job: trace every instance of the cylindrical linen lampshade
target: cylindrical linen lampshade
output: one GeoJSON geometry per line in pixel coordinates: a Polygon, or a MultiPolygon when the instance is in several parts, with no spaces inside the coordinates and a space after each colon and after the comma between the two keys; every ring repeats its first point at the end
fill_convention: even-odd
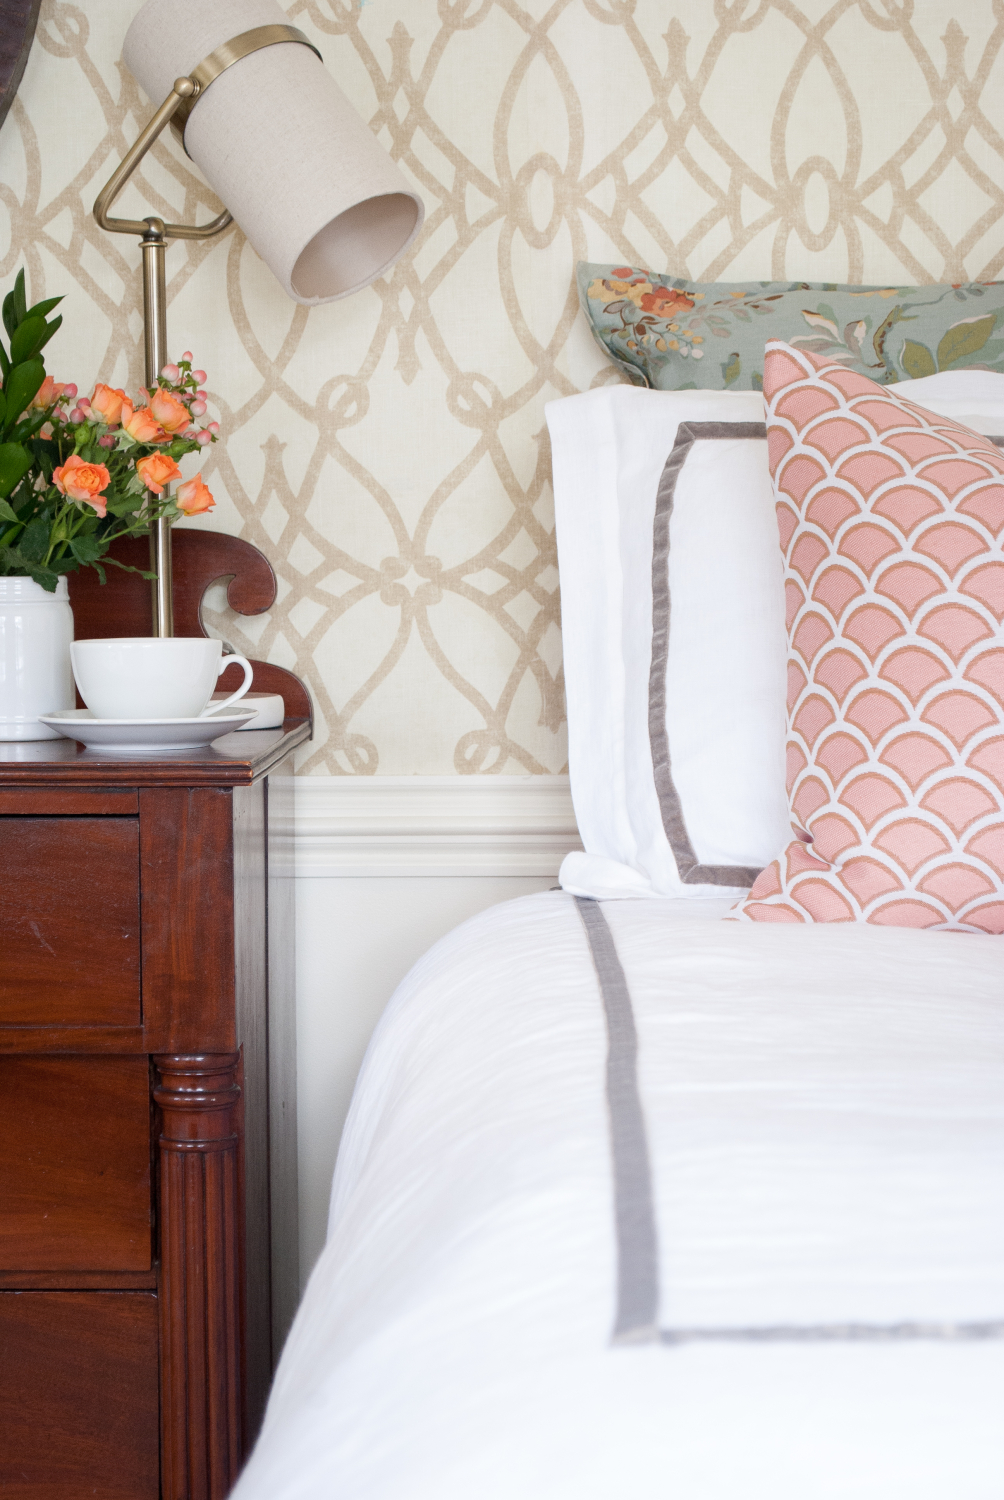
{"type": "MultiPolygon", "coordinates": [[[[304,304],[324,303],[351,294],[384,273],[415,239],[424,218],[424,205],[308,46],[284,42],[252,53],[224,71],[196,102],[185,132],[186,150],[290,297],[304,304]]],[[[125,63],[156,106],[168,96],[176,78],[187,74],[221,45],[253,28],[290,22],[276,0],[147,0],[127,31],[124,47],[125,63]]]]}

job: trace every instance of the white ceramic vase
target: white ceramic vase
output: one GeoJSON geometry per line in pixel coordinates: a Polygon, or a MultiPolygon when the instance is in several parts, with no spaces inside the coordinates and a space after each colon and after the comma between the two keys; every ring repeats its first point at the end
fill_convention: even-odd
{"type": "Polygon", "coordinates": [[[58,732],[39,722],[38,714],[75,707],[75,694],[69,649],[73,638],[73,619],[66,578],[60,578],[55,593],[49,593],[29,578],[0,576],[0,742],[46,740],[60,737],[58,732]]]}

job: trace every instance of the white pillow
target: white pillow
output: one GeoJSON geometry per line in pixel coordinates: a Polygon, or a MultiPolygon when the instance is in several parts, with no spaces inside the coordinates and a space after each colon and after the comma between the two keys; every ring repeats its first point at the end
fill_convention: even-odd
{"type": "MultiPolygon", "coordinates": [[[[781,560],[764,439],[732,424],[763,424],[763,401],[755,392],[658,392],[619,386],[551,402],[546,411],[552,446],[573,800],[585,853],[568,855],[559,875],[564,888],[587,897],[740,894],[790,837],[784,774],[786,642],[781,560]]],[[[966,370],[909,382],[911,399],[986,433],[1004,434],[1004,375],[966,370]]]]}

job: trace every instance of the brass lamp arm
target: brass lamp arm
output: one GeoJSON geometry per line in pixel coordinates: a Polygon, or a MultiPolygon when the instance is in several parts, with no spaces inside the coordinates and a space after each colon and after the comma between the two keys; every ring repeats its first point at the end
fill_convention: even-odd
{"type": "MultiPolygon", "coordinates": [[[[93,212],[99,227],[110,231],[146,235],[150,221],[116,219],[109,216],[109,209],[144,156],[175,115],[174,127],[184,146],[184,130],[196,101],[218,77],[237,62],[264,48],[279,44],[305,45],[320,59],[321,55],[304,33],[289,25],[267,25],[246,31],[224,43],[196,66],[191,75],[176,78],[172,91],[142,132],[96,200],[93,212]]],[[[225,211],[205,226],[166,224],[157,219],[158,232],[168,238],[207,240],[219,234],[232,223],[232,215],[225,211]]]]}
{"type": "MultiPolygon", "coordinates": [[[[99,226],[107,231],[143,235],[147,234],[149,221],[137,221],[111,217],[109,211],[137,167],[183,103],[199,92],[198,85],[189,77],[176,78],[172,91],[143,130],[95,201],[93,213],[99,226]]],[[[225,210],[205,226],[164,223],[161,230],[167,238],[206,240],[219,234],[233,222],[229,211],[225,210]]]]}

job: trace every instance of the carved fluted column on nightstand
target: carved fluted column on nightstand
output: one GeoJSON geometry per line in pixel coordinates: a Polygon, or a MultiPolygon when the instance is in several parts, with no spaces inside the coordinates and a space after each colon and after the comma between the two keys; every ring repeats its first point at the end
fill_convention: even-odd
{"type": "Polygon", "coordinates": [[[156,1078],[153,1097],[162,1114],[158,1143],[159,1173],[159,1238],[161,1262],[162,1500],[225,1500],[240,1470],[244,1443],[244,1373],[241,1367],[243,1254],[239,1112],[241,1105],[240,1054],[154,1057],[156,1078]]]}

